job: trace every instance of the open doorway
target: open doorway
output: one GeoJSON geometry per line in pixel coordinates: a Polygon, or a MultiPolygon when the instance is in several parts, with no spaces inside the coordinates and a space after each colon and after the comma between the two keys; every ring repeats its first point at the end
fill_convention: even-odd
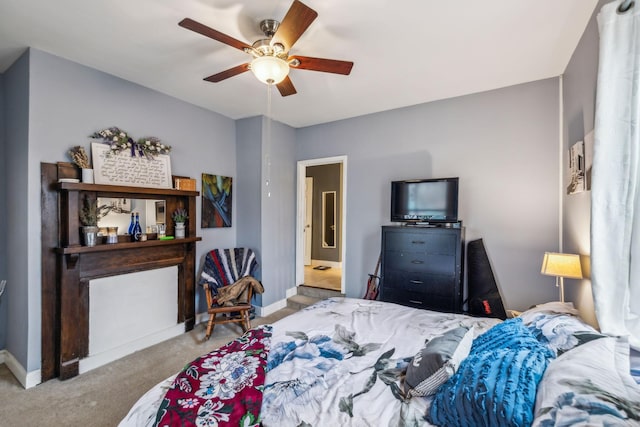
{"type": "Polygon", "coordinates": [[[346,156],[298,161],[297,195],[296,262],[296,284],[332,290],[345,293],[344,274],[345,235],[346,199],[346,156]]]}

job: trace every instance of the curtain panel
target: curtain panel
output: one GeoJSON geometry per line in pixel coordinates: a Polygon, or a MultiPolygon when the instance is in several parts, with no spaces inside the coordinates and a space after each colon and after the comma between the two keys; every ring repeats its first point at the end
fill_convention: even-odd
{"type": "Polygon", "coordinates": [[[598,17],[600,36],[599,64],[597,83],[594,154],[592,174],[591,233],[591,252],[592,282],[596,315],[602,331],[614,335],[627,335],[632,346],[640,350],[640,186],[638,182],[640,162],[640,136],[638,130],[639,115],[640,57],[640,6],[637,4],[625,13],[617,12],[622,0],[603,5],[598,17]]]}

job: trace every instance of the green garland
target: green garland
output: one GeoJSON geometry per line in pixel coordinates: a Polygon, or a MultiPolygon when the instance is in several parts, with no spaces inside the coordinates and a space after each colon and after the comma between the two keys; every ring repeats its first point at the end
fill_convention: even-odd
{"type": "Polygon", "coordinates": [[[103,143],[110,145],[110,151],[107,155],[116,154],[129,149],[132,157],[138,156],[150,159],[159,154],[168,154],[171,150],[171,146],[164,144],[157,137],[149,137],[141,138],[135,141],[124,131],[116,127],[111,127],[94,133],[89,137],[97,139],[102,139],[103,143]]]}

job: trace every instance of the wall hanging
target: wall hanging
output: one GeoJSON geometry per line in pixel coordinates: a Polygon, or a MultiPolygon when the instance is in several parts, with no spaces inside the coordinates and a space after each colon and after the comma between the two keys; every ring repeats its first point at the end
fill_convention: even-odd
{"type": "Polygon", "coordinates": [[[232,213],[232,177],[228,177],[202,173],[202,205],[201,228],[231,227],[232,213]]]}

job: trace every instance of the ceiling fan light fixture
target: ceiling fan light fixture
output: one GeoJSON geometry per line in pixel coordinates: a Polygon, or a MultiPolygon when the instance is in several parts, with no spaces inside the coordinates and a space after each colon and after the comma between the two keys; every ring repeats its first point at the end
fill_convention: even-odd
{"type": "Polygon", "coordinates": [[[284,60],[275,56],[261,56],[253,59],[251,62],[251,70],[258,80],[266,84],[277,84],[283,81],[287,76],[289,72],[289,64],[284,60]]]}

